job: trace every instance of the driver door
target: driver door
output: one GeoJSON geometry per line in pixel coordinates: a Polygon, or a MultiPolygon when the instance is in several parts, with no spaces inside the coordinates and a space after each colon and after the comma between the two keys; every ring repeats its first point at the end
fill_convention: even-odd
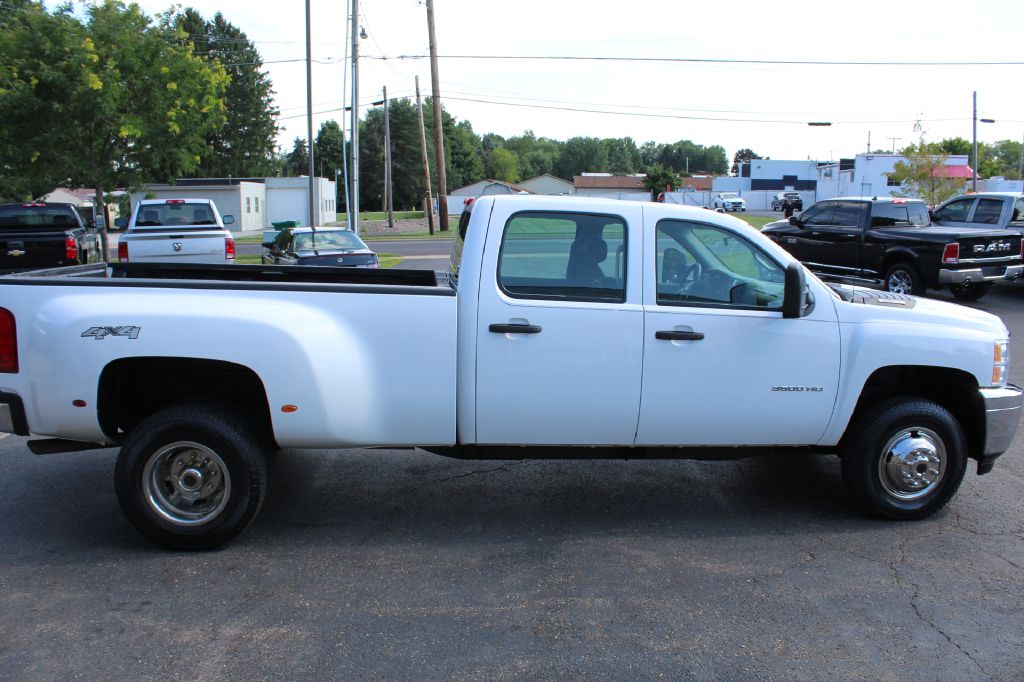
{"type": "Polygon", "coordinates": [[[636,444],[653,446],[748,445],[796,445],[817,443],[828,425],[837,392],[840,345],[838,325],[832,303],[824,295],[803,318],[783,319],[784,267],[741,234],[722,227],[672,218],[645,225],[646,233],[656,235],[645,256],[644,323],[644,356],[640,416],[636,444]]]}

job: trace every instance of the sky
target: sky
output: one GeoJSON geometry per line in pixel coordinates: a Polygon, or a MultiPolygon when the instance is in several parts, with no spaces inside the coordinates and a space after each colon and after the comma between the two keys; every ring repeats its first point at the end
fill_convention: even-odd
{"type": "MultiPolygon", "coordinates": [[[[897,149],[919,139],[972,138],[972,92],[977,91],[978,117],[996,121],[977,124],[979,142],[1024,139],[1024,2],[993,0],[969,4],[932,0],[773,3],[743,0],[719,3],[522,0],[510,4],[474,0],[434,0],[441,97],[449,114],[470,121],[477,134],[494,133],[510,138],[531,129],[537,136],[565,140],[573,136],[630,137],[638,143],[686,140],[724,147],[730,160],[738,149],[749,148],[765,158],[826,160],[852,156],[870,149],[897,149]],[[954,62],[958,65],[880,66],[664,61],[642,59],[864,62],[954,62]],[[602,61],[558,59],[550,57],[602,57],[602,61]],[[808,122],[831,122],[831,126],[808,126],[808,122]]],[[[305,8],[304,1],[196,0],[190,4],[208,17],[219,11],[257,44],[274,85],[280,116],[279,146],[289,150],[294,137],[306,137],[305,8]]],[[[380,99],[383,86],[391,97],[413,97],[415,76],[425,97],[430,91],[430,65],[428,55],[426,5],[420,0],[360,0],[360,23],[369,37],[360,41],[359,79],[361,107],[380,99]]],[[[347,118],[338,110],[351,99],[351,70],[347,64],[350,0],[311,0],[313,69],[314,132],[325,120],[347,118]]],[[[168,9],[169,2],[143,0],[138,3],[150,15],[168,9]]]]}

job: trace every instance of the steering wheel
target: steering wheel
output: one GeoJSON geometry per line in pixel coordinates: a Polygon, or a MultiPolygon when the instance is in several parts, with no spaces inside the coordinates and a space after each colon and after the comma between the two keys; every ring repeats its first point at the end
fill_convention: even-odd
{"type": "Polygon", "coordinates": [[[735,280],[723,270],[716,268],[705,270],[690,286],[688,292],[709,300],[722,301],[730,301],[730,289],[735,285],[735,280]]]}

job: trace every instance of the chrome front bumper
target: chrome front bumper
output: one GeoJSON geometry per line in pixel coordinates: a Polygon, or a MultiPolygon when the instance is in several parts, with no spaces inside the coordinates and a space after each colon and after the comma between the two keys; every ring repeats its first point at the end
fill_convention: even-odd
{"type": "Polygon", "coordinates": [[[1024,275],[1024,265],[1006,266],[1004,273],[993,275],[985,275],[982,268],[977,268],[957,270],[940,269],[938,273],[938,284],[955,285],[986,281],[1007,280],[1015,280],[1024,275]]]}
{"type": "Polygon", "coordinates": [[[1008,449],[1014,438],[1020,417],[1024,392],[1021,388],[1013,385],[1008,385],[1002,388],[981,388],[979,392],[984,402],[986,435],[983,456],[1000,455],[1008,449]]]}

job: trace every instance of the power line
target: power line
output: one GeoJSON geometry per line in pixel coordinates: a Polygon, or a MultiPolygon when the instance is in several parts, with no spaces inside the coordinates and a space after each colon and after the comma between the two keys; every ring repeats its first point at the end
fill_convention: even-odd
{"type": "MultiPolygon", "coordinates": [[[[626,57],[604,56],[540,55],[472,55],[451,54],[438,56],[439,59],[504,60],[577,61],[662,63],[748,64],[771,65],[851,66],[999,66],[1024,65],[1024,61],[857,61],[821,60],[738,59],[681,57],[626,57]]],[[[429,59],[429,55],[399,55],[390,57],[385,55],[363,55],[367,59],[374,59],[386,61],[390,59],[407,60],[429,59]]]]}

